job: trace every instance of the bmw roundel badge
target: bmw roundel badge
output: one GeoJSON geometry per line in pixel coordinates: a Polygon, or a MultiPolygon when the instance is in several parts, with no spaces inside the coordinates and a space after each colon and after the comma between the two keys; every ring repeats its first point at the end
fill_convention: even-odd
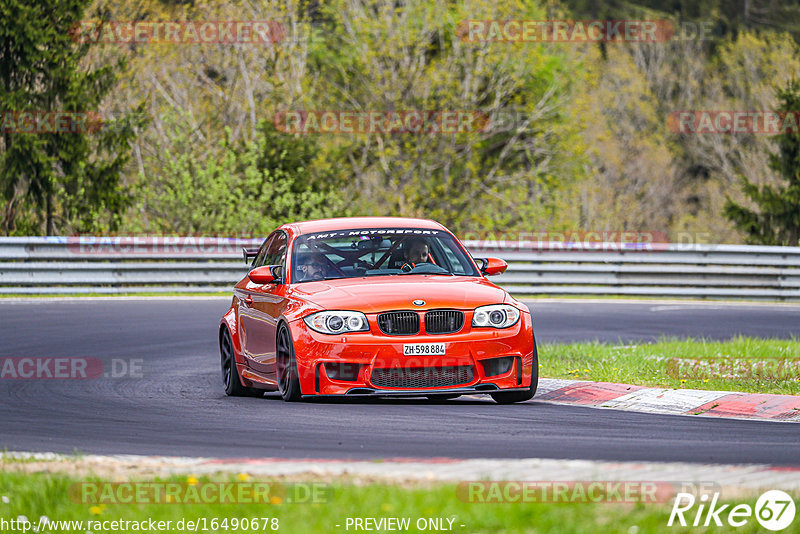
{"type": "Polygon", "coordinates": [[[426,301],[418,299],[413,301],[412,300],[412,304],[416,306],[424,306],[426,301]]]}

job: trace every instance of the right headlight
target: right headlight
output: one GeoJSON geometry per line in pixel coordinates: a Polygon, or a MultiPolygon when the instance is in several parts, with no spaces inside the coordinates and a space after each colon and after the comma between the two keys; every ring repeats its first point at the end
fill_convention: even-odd
{"type": "Polygon", "coordinates": [[[502,304],[497,305],[489,305],[476,308],[473,315],[472,326],[477,327],[507,328],[514,325],[520,319],[520,311],[513,306],[502,304]]]}
{"type": "Polygon", "coordinates": [[[304,318],[305,323],[315,331],[326,334],[339,334],[343,333],[368,331],[369,327],[366,316],[363,313],[354,311],[322,311],[310,315],[304,318]]]}

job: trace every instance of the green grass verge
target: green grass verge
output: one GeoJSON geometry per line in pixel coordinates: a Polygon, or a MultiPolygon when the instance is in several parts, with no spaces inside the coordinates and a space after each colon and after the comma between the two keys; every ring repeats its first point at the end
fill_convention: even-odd
{"type": "Polygon", "coordinates": [[[684,340],[662,340],[654,343],[632,344],[599,343],[539,344],[540,374],[544,377],[602,381],[664,387],[800,395],[800,341],[739,337],[725,342],[690,339],[684,340]]]}
{"type": "MultiPolygon", "coordinates": [[[[429,487],[401,487],[384,484],[352,485],[340,483],[327,487],[325,502],[299,504],[277,501],[265,504],[111,504],[99,506],[81,502],[74,492],[74,484],[87,481],[60,474],[0,472],[0,518],[7,521],[23,515],[36,524],[43,515],[51,521],[83,521],[82,529],[57,529],[52,525],[43,532],[108,532],[113,530],[92,528],[85,521],[144,520],[171,521],[171,527],[161,532],[180,532],[176,527],[180,520],[204,521],[208,532],[273,532],[272,526],[277,524],[279,532],[295,534],[365,532],[346,527],[348,518],[410,518],[410,528],[400,532],[419,532],[415,524],[419,518],[454,518],[452,533],[533,533],[603,533],[714,532],[733,530],[729,528],[666,527],[672,504],[546,503],[514,503],[488,504],[467,502],[457,493],[455,485],[440,485],[429,487]],[[234,518],[258,519],[258,529],[232,528],[234,518]],[[221,523],[217,528],[210,528],[214,517],[221,523]],[[223,518],[228,518],[227,529],[221,526],[223,518]]],[[[738,533],[759,532],[758,522],[751,517],[745,527],[734,529],[738,533]]],[[[130,527],[112,532],[136,532],[130,527]]],[[[187,479],[182,477],[168,480],[185,483],[187,479]]],[[[753,505],[756,499],[739,501],[753,505]]],[[[202,524],[197,531],[204,532],[202,524]]]]}

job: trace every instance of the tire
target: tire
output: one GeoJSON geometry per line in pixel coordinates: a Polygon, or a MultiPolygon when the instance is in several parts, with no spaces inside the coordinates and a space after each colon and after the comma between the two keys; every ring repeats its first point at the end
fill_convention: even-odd
{"type": "Polygon", "coordinates": [[[531,399],[535,394],[538,384],[538,351],[534,336],[533,345],[533,355],[531,377],[531,384],[529,389],[521,391],[500,392],[491,394],[494,401],[499,404],[509,404],[527,401],[531,399]]]}
{"type": "Polygon", "coordinates": [[[284,401],[289,402],[295,402],[300,400],[302,395],[299,380],[296,360],[293,343],[288,327],[284,324],[281,324],[278,330],[277,337],[277,344],[276,367],[279,391],[284,401]]]}
{"type": "Polygon", "coordinates": [[[242,385],[236,364],[232,339],[227,327],[223,327],[220,332],[220,336],[219,340],[220,344],[221,369],[224,388],[227,395],[239,397],[246,396],[261,396],[263,391],[253,388],[246,387],[242,385]]]}

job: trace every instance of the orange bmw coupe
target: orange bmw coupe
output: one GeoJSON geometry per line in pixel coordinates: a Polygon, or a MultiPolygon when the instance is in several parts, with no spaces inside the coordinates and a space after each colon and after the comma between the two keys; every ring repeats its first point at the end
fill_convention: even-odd
{"type": "Polygon", "coordinates": [[[251,271],[234,286],[232,304],[221,320],[219,331],[222,377],[228,396],[259,395],[266,391],[278,391],[285,401],[296,401],[306,396],[425,396],[431,398],[453,398],[463,395],[489,394],[498,403],[520,402],[533,398],[538,384],[538,357],[531,315],[527,307],[485,277],[504,272],[508,264],[498,258],[472,258],[458,239],[441,224],[423,219],[376,217],[327,219],[286,224],[273,231],[258,249],[243,250],[251,271]]]}

